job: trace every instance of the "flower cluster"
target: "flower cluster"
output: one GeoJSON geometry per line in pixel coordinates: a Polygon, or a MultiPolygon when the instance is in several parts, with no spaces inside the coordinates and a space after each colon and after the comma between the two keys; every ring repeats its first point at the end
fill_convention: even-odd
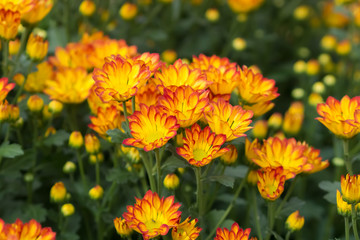
{"type": "Polygon", "coordinates": [[[40,239],[55,240],[56,238],[56,233],[52,231],[52,229],[48,227],[46,227],[42,228],[41,224],[37,222],[37,221],[33,219],[26,223],[24,223],[19,219],[17,219],[14,223],[10,224],[6,223],[1,219],[0,220],[0,239],[40,239]]]}

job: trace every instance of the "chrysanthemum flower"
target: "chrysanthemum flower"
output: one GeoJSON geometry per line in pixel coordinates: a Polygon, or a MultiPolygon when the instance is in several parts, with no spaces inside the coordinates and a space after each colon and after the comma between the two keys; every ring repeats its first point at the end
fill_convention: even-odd
{"type": "Polygon", "coordinates": [[[17,11],[22,15],[28,12],[34,8],[35,4],[35,0],[0,0],[0,5],[2,5],[4,9],[9,9],[13,11],[17,11]]]}
{"type": "Polygon", "coordinates": [[[292,135],[296,135],[300,130],[301,129],[304,117],[304,106],[302,102],[293,102],[290,106],[284,117],[283,124],[282,128],[285,133],[292,135]]]}
{"type": "Polygon", "coordinates": [[[93,134],[86,134],[84,140],[85,144],[85,148],[88,153],[92,155],[95,154],[99,153],[101,145],[99,139],[93,134]]]}
{"type": "Polygon", "coordinates": [[[311,169],[311,166],[307,165],[307,158],[308,157],[304,156],[305,146],[297,144],[296,140],[294,138],[288,139],[281,139],[271,137],[264,141],[262,149],[255,149],[255,153],[257,154],[257,157],[253,158],[253,162],[262,168],[270,167],[273,168],[282,167],[284,171],[284,175],[286,175],[286,179],[293,178],[295,175],[300,173],[305,170],[311,169]]]}
{"type": "Polygon", "coordinates": [[[289,231],[297,231],[301,229],[303,227],[304,223],[305,220],[303,216],[300,216],[299,211],[296,211],[289,215],[286,221],[286,226],[289,231]]]}
{"type": "Polygon", "coordinates": [[[189,86],[183,86],[175,88],[174,91],[168,89],[164,89],[164,94],[159,97],[158,104],[162,106],[165,112],[176,117],[181,127],[185,128],[191,126],[201,118],[203,117],[203,113],[209,111],[211,108],[208,97],[209,91],[204,91],[200,90],[196,91],[189,86]]]}
{"type": "Polygon", "coordinates": [[[329,164],[328,160],[322,161],[322,157],[320,155],[320,150],[318,149],[316,149],[310,146],[305,142],[299,144],[306,146],[304,153],[303,151],[303,155],[307,158],[307,165],[309,165],[308,167],[304,167],[308,170],[304,171],[304,172],[308,174],[312,174],[322,170],[328,167],[330,165],[329,164]]]}
{"type": "Polygon", "coordinates": [[[41,224],[37,222],[37,221],[33,219],[28,222],[24,224],[20,219],[17,219],[14,223],[10,224],[6,224],[1,218],[0,221],[0,239],[34,239],[55,240],[56,238],[56,233],[52,231],[52,229],[48,227],[46,227],[42,228],[41,224]]]}
{"type": "Polygon", "coordinates": [[[148,68],[149,66],[149,70],[151,71],[151,76],[163,65],[164,65],[160,60],[160,55],[157,53],[152,53],[146,52],[132,58],[137,61],[143,61],[148,68]]]}
{"type": "Polygon", "coordinates": [[[114,221],[114,225],[117,232],[120,236],[125,237],[131,235],[131,234],[133,231],[127,224],[125,219],[117,218],[115,218],[114,221]]]}
{"type": "Polygon", "coordinates": [[[164,179],[163,183],[165,187],[166,188],[172,190],[176,189],[179,186],[180,182],[179,177],[174,173],[170,173],[172,174],[167,174],[165,178],[164,179]]]}
{"type": "Polygon", "coordinates": [[[172,233],[172,239],[175,240],[193,240],[197,239],[201,230],[203,230],[200,228],[195,226],[198,221],[197,219],[192,219],[194,220],[190,221],[191,218],[189,217],[175,227],[173,228],[172,233]]]}
{"type": "Polygon", "coordinates": [[[41,60],[47,55],[49,43],[41,37],[39,36],[35,36],[35,35],[31,33],[28,40],[26,47],[26,52],[29,57],[33,60],[35,61],[39,61],[41,60]]]}
{"type": "Polygon", "coordinates": [[[208,82],[209,81],[213,83],[209,87],[213,94],[218,95],[230,94],[239,83],[239,72],[237,71],[237,67],[236,63],[230,63],[229,58],[221,58],[215,55],[208,57],[201,53],[198,57],[193,56],[193,62],[191,63],[191,67],[200,69],[206,74],[208,82]]]}
{"type": "Polygon", "coordinates": [[[264,1],[265,0],[228,0],[228,3],[231,9],[236,13],[247,13],[256,9],[260,7],[264,1]]]}
{"type": "Polygon", "coordinates": [[[229,151],[224,154],[220,157],[220,160],[225,164],[230,165],[235,163],[238,157],[238,153],[237,149],[234,145],[230,144],[226,146],[229,150],[229,151]]]}
{"type": "Polygon", "coordinates": [[[4,122],[8,120],[9,120],[10,109],[10,105],[7,100],[3,100],[5,101],[0,102],[0,123],[4,122]]]}
{"type": "Polygon", "coordinates": [[[125,101],[135,95],[139,87],[143,86],[147,81],[150,77],[151,73],[148,66],[147,67],[143,61],[122,58],[119,54],[118,56],[113,56],[106,59],[102,69],[94,69],[93,78],[97,87],[95,91],[96,91],[97,95],[101,98],[103,102],[108,102],[112,100],[121,101],[125,101]]]}
{"type": "MultiPolygon", "coordinates": [[[[90,90],[89,93],[89,95],[87,99],[88,104],[92,114],[95,115],[97,115],[98,108],[102,108],[105,109],[109,107],[114,106],[119,110],[122,111],[122,104],[114,100],[115,101],[110,101],[106,103],[102,102],[102,101],[96,93],[95,91],[96,87],[96,85],[93,85],[90,90]]],[[[129,102],[129,109],[131,109],[130,106],[131,106],[131,102],[129,102]]]]}
{"type": "Polygon", "coordinates": [[[17,34],[19,25],[20,25],[20,12],[15,10],[12,10],[12,7],[9,9],[4,8],[9,6],[4,6],[0,4],[0,37],[7,40],[10,40],[15,38],[17,34]]]}
{"type": "Polygon", "coordinates": [[[286,178],[282,167],[272,168],[268,167],[270,168],[264,168],[258,171],[258,181],[257,183],[258,189],[262,197],[267,200],[272,201],[273,201],[280,197],[280,196],[284,190],[284,186],[286,178]]]}
{"type": "Polygon", "coordinates": [[[348,173],[345,178],[342,174],[341,179],[341,190],[343,197],[344,201],[348,202],[349,204],[358,203],[360,202],[360,175],[358,175],[350,176],[348,173]]]}
{"type": "Polygon", "coordinates": [[[226,228],[223,229],[219,228],[216,231],[216,235],[214,239],[215,240],[250,240],[254,239],[249,237],[251,230],[252,229],[248,228],[244,230],[239,227],[238,223],[234,222],[232,225],[230,230],[229,230],[226,228]]]}
{"type": "Polygon", "coordinates": [[[337,190],[336,201],[337,199],[337,210],[338,214],[339,214],[346,217],[347,215],[347,217],[351,216],[352,209],[351,204],[350,204],[343,200],[343,198],[339,190],[337,190]]]}
{"type": "Polygon", "coordinates": [[[52,187],[50,191],[50,198],[55,202],[60,202],[64,201],[65,197],[66,197],[67,191],[63,182],[56,182],[52,187]]]}
{"type": "Polygon", "coordinates": [[[258,117],[263,115],[272,109],[275,105],[273,102],[269,101],[264,101],[266,102],[259,102],[254,104],[248,105],[241,103],[243,102],[238,103],[243,107],[243,109],[251,111],[254,113],[254,117],[258,117]]]}
{"type": "Polygon", "coordinates": [[[315,118],[319,121],[333,133],[337,136],[343,138],[349,139],[360,133],[360,96],[355,97],[351,99],[346,95],[340,101],[330,96],[326,101],[326,103],[319,104],[317,107],[317,111],[320,116],[321,117],[315,118]]]}
{"type": "Polygon", "coordinates": [[[223,134],[216,135],[215,133],[212,133],[209,126],[202,130],[198,124],[194,124],[190,129],[185,129],[186,136],[184,139],[184,145],[176,149],[177,153],[188,161],[192,165],[199,167],[205,166],[211,162],[211,160],[216,158],[220,156],[230,149],[220,147],[226,142],[226,136],[223,134]]]}
{"type": "Polygon", "coordinates": [[[252,128],[249,126],[252,121],[251,119],[254,114],[250,111],[245,110],[240,106],[233,106],[228,102],[220,98],[216,103],[212,103],[213,109],[206,113],[205,117],[212,131],[218,134],[226,134],[226,141],[230,141],[237,138],[241,137],[246,136],[245,132],[252,128]]]}
{"type": "Polygon", "coordinates": [[[53,0],[33,0],[33,8],[29,11],[21,15],[21,19],[25,21],[26,23],[31,24],[35,24],[41,21],[51,10],[53,6],[53,0]]]}
{"type": "Polygon", "coordinates": [[[0,102],[2,102],[6,97],[11,90],[15,87],[15,83],[8,83],[8,78],[4,77],[2,78],[0,78],[0,102]]]}
{"type": "Polygon", "coordinates": [[[123,141],[123,144],[141,148],[144,148],[145,151],[149,151],[155,148],[159,148],[166,144],[169,140],[175,136],[179,127],[176,118],[173,116],[169,116],[165,113],[163,113],[159,107],[153,106],[148,107],[144,104],[140,104],[140,111],[135,111],[132,115],[128,117],[129,121],[129,125],[133,138],[128,138],[123,141]]]}
{"type": "Polygon", "coordinates": [[[184,63],[179,58],[174,64],[167,66],[163,65],[160,69],[160,71],[156,72],[154,78],[152,80],[155,85],[159,85],[166,88],[176,87],[183,86],[191,86],[195,90],[202,90],[206,89],[211,82],[209,82],[204,74],[202,74],[200,69],[191,69],[188,64],[184,63]]]}
{"type": "Polygon", "coordinates": [[[139,110],[140,108],[140,104],[142,103],[148,106],[155,105],[157,104],[158,100],[161,95],[161,93],[156,86],[152,83],[149,83],[144,86],[141,87],[138,91],[135,96],[136,110],[139,110]]]}
{"type": "Polygon", "coordinates": [[[322,16],[326,25],[330,27],[341,28],[347,25],[350,21],[349,16],[340,11],[338,11],[333,1],[329,1],[324,3],[322,11],[322,16]]]}
{"type": "Polygon", "coordinates": [[[150,190],[145,194],[143,199],[136,198],[136,202],[134,206],[127,206],[127,212],[124,213],[123,216],[127,223],[129,227],[138,232],[142,234],[145,240],[153,238],[160,235],[166,235],[171,228],[177,226],[181,213],[178,209],[180,208],[181,204],[177,203],[174,203],[174,196],[171,196],[164,199],[164,197],[160,199],[157,193],[150,190]]]}
{"type": "Polygon", "coordinates": [[[88,127],[92,129],[98,133],[101,137],[106,138],[107,138],[107,130],[116,129],[114,128],[121,129],[121,124],[124,120],[123,116],[121,115],[119,110],[114,106],[112,106],[105,108],[106,109],[100,107],[97,112],[97,116],[90,116],[91,125],[89,123],[88,127]]]}

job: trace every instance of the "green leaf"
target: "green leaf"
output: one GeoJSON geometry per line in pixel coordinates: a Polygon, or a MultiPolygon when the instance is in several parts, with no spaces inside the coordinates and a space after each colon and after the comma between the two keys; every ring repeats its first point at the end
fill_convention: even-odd
{"type": "Polygon", "coordinates": [[[227,187],[233,188],[234,182],[235,182],[235,178],[230,176],[209,176],[207,179],[210,181],[214,181],[218,182],[223,185],[227,187]]]}
{"type": "Polygon", "coordinates": [[[127,138],[129,138],[129,136],[125,133],[124,133],[119,129],[111,129],[113,130],[109,130],[105,133],[111,137],[111,142],[114,143],[118,143],[122,144],[123,140],[127,138]]]}
{"type": "Polygon", "coordinates": [[[280,213],[282,215],[287,216],[293,212],[300,209],[305,203],[306,202],[302,200],[297,197],[292,197],[284,206],[280,213]]]}
{"type": "Polygon", "coordinates": [[[341,188],[340,182],[336,181],[333,182],[329,181],[321,181],[319,184],[319,188],[325,191],[327,193],[324,195],[324,199],[325,199],[329,202],[333,204],[336,204],[336,194],[337,190],[341,188]]]}
{"type": "Polygon", "coordinates": [[[184,168],[188,166],[188,163],[186,161],[182,160],[177,157],[173,155],[171,156],[165,160],[161,167],[161,168],[166,170],[170,172],[172,172],[174,171],[178,168],[184,168]]]}
{"type": "Polygon", "coordinates": [[[25,210],[24,208],[25,214],[25,218],[29,220],[32,219],[34,219],[39,222],[44,222],[46,219],[47,214],[47,210],[40,204],[35,204],[37,205],[26,205],[25,210]]]}
{"type": "Polygon", "coordinates": [[[48,138],[44,139],[44,145],[49,146],[53,145],[58,146],[62,146],[66,140],[67,141],[69,138],[70,134],[68,133],[64,130],[59,130],[54,134],[49,136],[48,138]]]}
{"type": "Polygon", "coordinates": [[[240,166],[232,167],[227,167],[225,170],[224,174],[225,176],[229,176],[239,178],[244,178],[246,175],[248,171],[248,167],[244,165],[238,165],[240,166]]]}
{"type": "Polygon", "coordinates": [[[20,145],[18,144],[9,144],[9,142],[4,142],[0,147],[0,157],[13,158],[17,156],[23,155],[24,153],[20,145]]]}
{"type": "Polygon", "coordinates": [[[126,171],[127,170],[121,169],[111,169],[106,176],[106,180],[110,182],[116,181],[118,184],[122,184],[128,182],[128,181],[135,182],[139,179],[137,177],[134,173],[126,171]]]}
{"type": "Polygon", "coordinates": [[[1,168],[0,173],[0,174],[9,175],[14,175],[14,172],[16,172],[20,170],[28,170],[32,166],[33,160],[35,157],[35,151],[32,149],[27,149],[29,150],[25,150],[25,154],[15,159],[11,160],[4,161],[4,163],[1,168]]]}

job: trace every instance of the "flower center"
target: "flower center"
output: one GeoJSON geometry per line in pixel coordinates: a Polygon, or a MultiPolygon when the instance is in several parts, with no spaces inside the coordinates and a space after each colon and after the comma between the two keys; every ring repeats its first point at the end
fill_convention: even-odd
{"type": "Polygon", "coordinates": [[[200,161],[207,157],[208,156],[207,152],[202,149],[194,149],[193,154],[194,158],[196,161],[200,161]]]}
{"type": "Polygon", "coordinates": [[[152,219],[151,219],[145,223],[146,226],[148,230],[151,230],[157,228],[161,228],[159,227],[163,224],[162,223],[156,220],[152,219]]]}

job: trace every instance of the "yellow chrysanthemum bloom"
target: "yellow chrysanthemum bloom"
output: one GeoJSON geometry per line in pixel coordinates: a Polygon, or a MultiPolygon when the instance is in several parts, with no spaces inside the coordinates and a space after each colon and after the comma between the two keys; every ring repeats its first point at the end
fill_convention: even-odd
{"type": "Polygon", "coordinates": [[[349,17],[345,14],[341,12],[336,10],[334,2],[330,1],[324,3],[322,11],[322,16],[324,20],[326,25],[330,27],[341,28],[345,27],[349,22],[349,17]]]}
{"type": "Polygon", "coordinates": [[[252,165],[254,164],[253,159],[258,157],[257,156],[255,149],[261,149],[262,146],[260,140],[256,138],[251,142],[246,136],[245,143],[245,156],[248,164],[252,165]]]}
{"type": "Polygon", "coordinates": [[[230,165],[235,163],[238,157],[238,153],[237,149],[234,145],[230,144],[226,146],[229,150],[229,151],[224,154],[221,157],[220,155],[220,160],[225,164],[230,165]]]}
{"type": "Polygon", "coordinates": [[[7,100],[0,102],[0,123],[5,122],[9,120],[10,111],[10,107],[11,105],[7,103],[9,102],[7,100]]]}
{"type": "Polygon", "coordinates": [[[136,198],[136,202],[134,206],[127,206],[127,212],[124,213],[123,216],[127,223],[129,227],[138,232],[142,234],[143,238],[146,240],[156,237],[160,235],[166,235],[171,228],[177,226],[181,213],[178,209],[180,208],[181,204],[179,203],[174,203],[174,196],[169,197],[160,199],[157,193],[149,190],[142,199],[136,198]]]}
{"type": "Polygon", "coordinates": [[[94,83],[91,78],[91,74],[88,74],[86,70],[82,68],[62,68],[57,71],[54,79],[50,79],[46,81],[46,87],[44,92],[49,95],[51,99],[57,100],[63,103],[78,104],[84,101],[88,96],[90,90],[94,83]]]}
{"type": "Polygon", "coordinates": [[[71,148],[77,148],[75,149],[82,147],[84,143],[84,140],[82,135],[81,132],[77,131],[73,131],[70,135],[69,140],[69,146],[73,147],[71,148]]]}
{"type": "Polygon", "coordinates": [[[253,126],[252,133],[255,138],[262,139],[266,137],[268,133],[268,122],[265,120],[257,120],[253,126]]]}
{"type": "Polygon", "coordinates": [[[35,36],[34,34],[30,34],[26,47],[26,53],[32,60],[36,61],[40,61],[47,55],[49,43],[41,37],[39,36],[35,36]]]}
{"type": "Polygon", "coordinates": [[[226,136],[223,134],[216,135],[215,133],[212,133],[209,126],[202,130],[198,124],[194,124],[190,129],[185,129],[186,136],[184,139],[184,145],[176,149],[177,153],[188,161],[191,165],[195,166],[200,167],[204,166],[208,164],[214,159],[220,156],[230,149],[224,148],[220,148],[226,140],[226,136]]]}
{"type": "Polygon", "coordinates": [[[348,55],[351,51],[351,43],[348,39],[344,39],[346,40],[341,41],[337,44],[336,49],[335,49],[338,54],[343,56],[348,55]]]}
{"type": "Polygon", "coordinates": [[[268,124],[270,128],[278,129],[279,128],[282,126],[283,118],[281,113],[276,112],[274,113],[270,116],[268,120],[268,124]]]}
{"type": "Polygon", "coordinates": [[[121,115],[119,110],[114,106],[110,106],[105,109],[99,107],[98,109],[97,116],[90,116],[91,125],[89,123],[88,127],[92,129],[96,132],[102,137],[106,139],[107,139],[108,135],[106,134],[107,130],[116,129],[121,129],[121,124],[124,120],[124,117],[121,115]]]}
{"type": "Polygon", "coordinates": [[[338,214],[339,214],[345,217],[349,217],[351,216],[352,208],[351,204],[350,204],[343,200],[343,198],[339,190],[337,190],[336,201],[337,199],[337,210],[338,214]]]}
{"type": "Polygon", "coordinates": [[[55,202],[60,202],[64,201],[66,197],[67,191],[63,183],[64,182],[56,182],[52,187],[50,191],[50,198],[55,202]]]}
{"type": "Polygon", "coordinates": [[[198,221],[197,219],[192,219],[194,220],[190,221],[191,218],[189,217],[175,227],[173,229],[171,235],[173,240],[194,240],[198,238],[199,234],[202,229],[200,228],[195,226],[198,221]]]}
{"type": "Polygon", "coordinates": [[[318,149],[316,149],[310,146],[305,142],[301,143],[299,142],[298,144],[305,146],[305,150],[303,153],[303,154],[307,159],[307,165],[309,165],[309,166],[305,168],[308,170],[304,170],[304,173],[311,174],[321,171],[329,166],[329,162],[328,160],[322,161],[322,157],[320,155],[320,150],[318,149]],[[310,166],[311,164],[311,168],[310,166]]]}
{"type": "Polygon", "coordinates": [[[79,11],[82,15],[87,16],[92,16],[96,9],[96,6],[94,2],[90,0],[83,0],[80,5],[79,7],[79,11]]]}
{"type": "Polygon", "coordinates": [[[174,63],[177,58],[177,54],[175,50],[171,49],[168,49],[164,51],[161,54],[161,59],[165,62],[169,64],[174,63]]]}
{"type": "Polygon", "coordinates": [[[193,57],[193,61],[190,66],[195,69],[196,68],[201,69],[206,76],[208,81],[213,82],[209,87],[214,95],[218,95],[231,94],[231,93],[239,83],[239,72],[237,71],[237,67],[236,63],[231,63],[228,58],[221,58],[215,55],[208,57],[203,54],[200,54],[199,57],[193,57]]]}
{"type": "Polygon", "coordinates": [[[10,91],[15,87],[15,83],[8,83],[8,78],[4,77],[2,78],[0,78],[0,102],[2,102],[7,96],[10,91]]]}
{"type": "Polygon", "coordinates": [[[330,96],[326,101],[326,103],[322,103],[317,106],[317,111],[320,116],[321,117],[315,118],[319,121],[333,133],[337,136],[342,138],[349,139],[360,133],[360,96],[355,97],[351,99],[346,95],[340,101],[330,96]]]}
{"type": "Polygon", "coordinates": [[[295,175],[307,170],[312,166],[307,165],[307,157],[304,156],[305,146],[297,144],[296,140],[294,138],[288,139],[282,139],[271,137],[264,141],[262,149],[255,149],[255,153],[257,154],[257,157],[253,158],[253,162],[262,168],[270,167],[273,168],[282,167],[284,171],[284,175],[286,175],[286,179],[293,178],[295,175]]]}
{"type": "Polygon", "coordinates": [[[90,198],[95,199],[93,200],[97,200],[101,198],[102,198],[104,192],[103,188],[99,185],[96,185],[96,186],[92,188],[89,190],[89,194],[90,198]]]}
{"type": "Polygon", "coordinates": [[[326,35],[322,37],[321,42],[321,47],[325,50],[332,50],[336,47],[337,43],[337,40],[335,36],[333,35],[326,35]]]}
{"type": "Polygon", "coordinates": [[[161,92],[158,89],[153,83],[149,83],[139,89],[135,96],[136,110],[140,110],[140,106],[138,106],[142,103],[148,106],[155,105],[156,105],[160,96],[162,96],[161,92]]]}
{"type": "Polygon", "coordinates": [[[99,153],[100,147],[101,147],[99,139],[93,134],[86,134],[84,139],[85,147],[86,151],[90,154],[95,154],[99,153]]]}
{"type": "Polygon", "coordinates": [[[202,90],[206,89],[211,82],[207,80],[205,75],[203,75],[200,69],[191,69],[189,65],[185,63],[184,64],[180,58],[174,64],[167,66],[163,65],[160,69],[160,71],[156,72],[154,78],[152,80],[155,85],[159,85],[166,88],[184,86],[189,86],[196,90],[202,90]]]}
{"type": "Polygon", "coordinates": [[[151,73],[148,66],[142,61],[122,58],[119,54],[118,56],[113,56],[106,59],[102,69],[95,68],[93,74],[93,78],[97,87],[95,91],[96,91],[97,95],[101,98],[103,102],[108,102],[112,100],[121,101],[125,101],[135,95],[139,87],[145,85],[150,76],[151,73]]]}
{"type": "Polygon", "coordinates": [[[284,186],[286,178],[286,175],[285,175],[282,167],[273,168],[269,167],[268,168],[264,168],[258,171],[258,181],[257,183],[258,189],[260,193],[263,198],[270,201],[274,201],[278,198],[279,198],[282,193],[284,190],[284,186]]]}
{"type": "Polygon", "coordinates": [[[0,2],[0,37],[7,40],[11,40],[15,38],[17,34],[19,25],[20,25],[20,12],[11,10],[11,8],[9,9],[5,9],[3,5],[2,6],[0,2]]]}
{"type": "Polygon", "coordinates": [[[285,114],[282,128],[284,132],[290,135],[296,135],[300,130],[301,129],[304,118],[304,106],[302,102],[293,102],[290,106],[288,110],[285,114]]]}
{"type": "Polygon", "coordinates": [[[43,108],[44,106],[44,102],[42,98],[37,95],[34,95],[30,96],[27,102],[27,106],[30,111],[36,113],[40,112],[43,108]]]}
{"type": "Polygon", "coordinates": [[[14,223],[10,224],[5,223],[0,217],[0,239],[8,240],[9,239],[34,239],[55,240],[56,238],[56,233],[52,231],[53,230],[49,227],[45,227],[43,228],[40,223],[33,219],[28,222],[24,224],[20,219],[17,219],[14,223]]]}
{"type": "Polygon", "coordinates": [[[150,151],[155,148],[159,148],[166,144],[169,140],[175,136],[179,127],[177,123],[176,117],[167,115],[161,111],[160,107],[152,106],[149,107],[144,104],[140,104],[140,111],[135,111],[132,115],[128,117],[129,121],[129,125],[133,138],[128,138],[123,141],[123,145],[127,145],[142,148],[146,151],[150,151]]]}
{"type": "Polygon", "coordinates": [[[226,141],[230,141],[237,138],[241,137],[246,136],[245,132],[252,128],[249,126],[252,121],[251,119],[253,115],[252,111],[243,110],[241,106],[233,106],[228,102],[223,99],[219,99],[216,103],[212,103],[213,109],[206,113],[205,117],[212,131],[218,134],[226,134],[226,141]]]}
{"type": "Polygon", "coordinates": [[[304,223],[305,220],[303,216],[300,216],[299,211],[296,211],[294,212],[288,216],[288,217],[285,224],[286,224],[286,228],[290,231],[297,231],[301,229],[303,227],[304,223]]]}
{"type": "Polygon", "coordinates": [[[162,65],[163,67],[164,63],[160,61],[160,55],[157,53],[152,53],[147,52],[143,53],[134,57],[133,58],[133,59],[138,61],[142,61],[148,66],[150,71],[151,71],[151,77],[162,65]]]}
{"type": "Polygon", "coordinates": [[[348,202],[350,204],[359,203],[360,201],[360,175],[358,175],[350,176],[348,173],[345,178],[342,174],[341,179],[341,190],[343,197],[344,201],[348,202]]]}
{"type": "Polygon", "coordinates": [[[73,215],[75,211],[75,209],[74,205],[70,203],[65,203],[67,204],[63,204],[61,208],[61,212],[63,215],[63,216],[67,217],[73,215]]]}
{"type": "Polygon", "coordinates": [[[15,41],[9,41],[9,55],[12,55],[10,56],[18,54],[20,47],[20,40],[18,39],[13,40],[15,41]]]}
{"type": "Polygon", "coordinates": [[[239,227],[238,223],[234,222],[232,225],[230,230],[229,230],[226,228],[223,229],[219,228],[216,231],[216,235],[214,239],[215,240],[255,240],[254,238],[250,238],[250,234],[251,230],[250,228],[244,229],[244,230],[239,227]]]}
{"type": "Polygon", "coordinates": [[[138,12],[138,8],[137,5],[129,2],[125,2],[121,7],[119,11],[119,15],[125,20],[131,20],[135,18],[138,12]]]}
{"type": "Polygon", "coordinates": [[[30,24],[35,24],[41,21],[51,10],[53,6],[53,0],[33,0],[34,2],[33,8],[29,11],[21,15],[21,19],[27,23],[30,24]]]}
{"type": "Polygon", "coordinates": [[[17,11],[22,15],[30,11],[34,8],[35,4],[35,0],[0,0],[0,5],[4,6],[1,8],[9,9],[15,11],[17,11]]]}
{"type": "MultiPolygon", "coordinates": [[[[89,97],[88,95],[87,101],[92,114],[97,116],[97,112],[99,108],[101,108],[105,109],[109,107],[115,106],[119,111],[122,111],[122,104],[114,100],[115,101],[110,101],[107,103],[102,102],[102,101],[96,93],[95,90],[97,86],[95,85],[93,85],[90,90],[89,97]]],[[[131,101],[127,101],[129,102],[127,105],[129,104],[128,112],[130,112],[131,108],[131,101]]]]}
{"type": "Polygon", "coordinates": [[[229,0],[227,1],[231,9],[236,13],[247,13],[254,10],[258,8],[263,4],[264,0],[229,0]]]}
{"type": "Polygon", "coordinates": [[[190,86],[183,86],[172,89],[175,91],[164,88],[164,94],[158,98],[158,104],[162,106],[164,110],[168,115],[172,115],[176,117],[179,125],[184,128],[188,127],[192,125],[196,122],[203,117],[204,112],[208,112],[211,108],[208,97],[209,91],[198,90],[198,91],[193,90],[190,86]]]}
{"type": "Polygon", "coordinates": [[[115,228],[117,232],[121,237],[125,237],[130,236],[133,231],[127,224],[125,219],[120,218],[116,218],[113,220],[115,228]]]}
{"type": "Polygon", "coordinates": [[[176,174],[172,173],[173,174],[167,174],[165,178],[164,179],[163,183],[166,188],[171,190],[172,189],[176,189],[179,185],[180,181],[178,176],[176,174]]]}

